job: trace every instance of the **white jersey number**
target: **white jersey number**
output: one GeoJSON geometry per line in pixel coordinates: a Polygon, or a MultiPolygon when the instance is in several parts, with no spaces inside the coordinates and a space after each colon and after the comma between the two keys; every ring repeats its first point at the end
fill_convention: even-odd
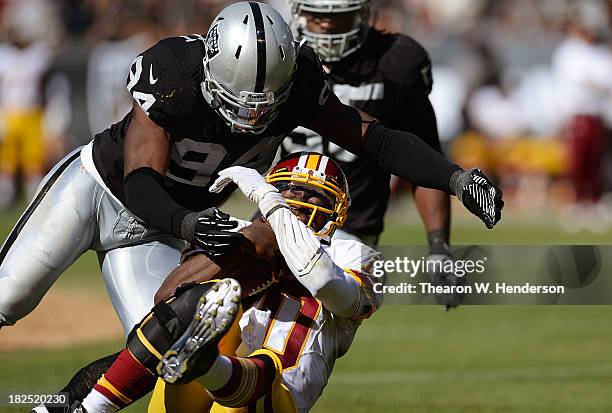
{"type": "MultiPolygon", "coordinates": [[[[171,161],[166,175],[175,181],[195,186],[205,187],[209,184],[211,179],[218,170],[227,154],[227,149],[220,144],[197,141],[187,138],[174,143],[170,157],[171,161]]],[[[269,169],[274,160],[278,147],[284,136],[280,136],[261,140],[231,164],[252,168],[263,174],[269,169]]]]}
{"type": "Polygon", "coordinates": [[[144,112],[149,116],[149,109],[152,107],[156,100],[152,94],[135,91],[132,90],[139,81],[142,74],[143,69],[142,64],[143,56],[138,56],[134,61],[130,69],[129,74],[129,79],[127,87],[128,90],[136,101],[141,107],[144,112]]]}

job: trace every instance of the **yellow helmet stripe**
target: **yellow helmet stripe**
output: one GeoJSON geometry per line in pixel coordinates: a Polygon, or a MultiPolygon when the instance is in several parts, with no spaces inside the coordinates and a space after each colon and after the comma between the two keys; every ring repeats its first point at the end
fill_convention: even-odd
{"type": "Polygon", "coordinates": [[[320,158],[321,158],[321,156],[317,154],[318,155],[309,155],[308,158],[306,165],[306,168],[311,169],[315,171],[317,170],[317,166],[320,158]]]}

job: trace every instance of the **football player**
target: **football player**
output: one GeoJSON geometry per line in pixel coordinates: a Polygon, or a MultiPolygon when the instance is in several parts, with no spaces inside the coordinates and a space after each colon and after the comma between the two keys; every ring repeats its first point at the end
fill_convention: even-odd
{"type": "MultiPolygon", "coordinates": [[[[233,167],[220,172],[220,177],[210,190],[217,191],[230,182],[235,182],[250,200],[256,202],[269,224],[259,230],[273,231],[284,263],[283,275],[270,287],[257,293],[256,300],[245,296],[240,310],[240,286],[235,280],[227,279],[217,284],[204,283],[224,272],[196,247],[189,255],[182,271],[175,271],[168,279],[175,283],[195,280],[198,284],[184,284],[173,297],[160,302],[129,337],[127,347],[82,403],[85,412],[112,412],[126,406],[149,391],[156,379],[154,371],[173,386],[157,386],[163,397],[154,396],[149,411],[203,412],[210,409],[214,412],[236,411],[305,412],[311,408],[322,392],[331,374],[336,359],[347,352],[362,321],[370,316],[380,305],[380,297],[374,293],[369,269],[377,254],[373,249],[355,240],[330,239],[336,229],[343,224],[350,201],[346,180],[341,170],[330,158],[314,153],[298,153],[281,160],[264,179],[257,171],[242,167],[233,167]],[[202,387],[196,383],[180,386],[197,378],[202,387]],[[203,387],[213,396],[215,405],[205,391],[203,387]]],[[[235,275],[246,283],[255,275],[248,271],[235,275]]]]}
{"type": "MultiPolygon", "coordinates": [[[[413,133],[422,138],[436,151],[441,152],[435,114],[428,96],[432,88],[431,62],[427,53],[419,43],[407,36],[381,32],[369,26],[370,0],[290,0],[292,30],[297,40],[304,41],[314,49],[321,58],[334,92],[341,101],[373,116],[388,126],[413,133]]],[[[342,230],[336,232],[336,236],[356,236],[368,243],[375,244],[383,229],[383,220],[390,196],[390,175],[372,160],[352,154],[313,131],[299,127],[283,143],[284,152],[309,149],[326,153],[340,165],[347,175],[353,201],[350,214],[342,230]]],[[[414,191],[416,205],[424,223],[432,256],[449,256],[450,199],[447,193],[417,186],[414,191]]]]}
{"type": "Polygon", "coordinates": [[[385,170],[423,186],[438,189],[454,194],[491,229],[501,219],[501,192],[479,169],[464,171],[425,144],[417,135],[388,128],[369,116],[343,104],[333,94],[316,53],[294,41],[289,27],[273,8],[256,2],[237,2],[220,11],[205,37],[197,35],[166,38],[134,59],[126,86],[134,98],[134,108],[123,120],[96,136],[90,144],[70,154],[51,171],[38,193],[0,250],[0,326],[12,324],[31,311],[60,274],[87,249],[97,250],[111,299],[126,332],[147,312],[163,279],[177,265],[184,240],[220,253],[241,238],[226,230],[235,226],[225,214],[210,208],[227,198],[235,187],[231,185],[215,195],[207,191],[218,172],[232,165],[248,166],[262,172],[270,166],[277,148],[286,135],[302,124],[346,149],[373,159],[385,170]]]}

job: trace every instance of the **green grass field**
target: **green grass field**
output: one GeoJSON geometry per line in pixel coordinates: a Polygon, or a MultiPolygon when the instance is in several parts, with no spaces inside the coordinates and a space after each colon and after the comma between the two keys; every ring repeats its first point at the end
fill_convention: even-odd
{"type": "MultiPolygon", "coordinates": [[[[471,412],[554,413],[612,412],[612,331],[610,327],[612,307],[586,306],[499,306],[463,307],[447,313],[437,306],[386,306],[363,324],[349,353],[338,361],[330,382],[315,408],[314,412],[423,412],[464,413],[471,412]]],[[[0,397],[10,393],[46,393],[58,390],[79,367],[98,357],[116,351],[122,344],[119,340],[48,351],[0,353],[0,397]]],[[[575,243],[611,243],[612,233],[566,235],[549,219],[511,217],[494,231],[486,231],[470,219],[458,219],[453,228],[453,241],[458,244],[575,243]]],[[[59,279],[56,288],[74,289],[75,293],[85,288],[105,293],[94,254],[87,254],[59,279]]],[[[396,208],[390,215],[390,224],[382,240],[382,244],[421,243],[423,231],[413,215],[396,208]]],[[[0,216],[0,234],[6,234],[17,217],[15,213],[0,216]]],[[[28,411],[30,407],[8,408],[6,400],[1,400],[0,412],[28,411]]],[[[146,412],[146,400],[131,407],[132,412],[146,412]]]]}

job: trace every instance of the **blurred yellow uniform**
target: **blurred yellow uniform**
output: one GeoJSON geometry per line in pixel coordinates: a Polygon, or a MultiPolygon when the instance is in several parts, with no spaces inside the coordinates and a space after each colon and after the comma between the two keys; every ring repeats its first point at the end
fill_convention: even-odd
{"type": "Polygon", "coordinates": [[[25,110],[23,111],[7,111],[0,114],[2,126],[2,136],[0,140],[0,173],[15,174],[20,167],[24,175],[40,174],[44,166],[44,150],[42,124],[42,120],[43,114],[41,110],[25,110]]]}
{"type": "Polygon", "coordinates": [[[20,166],[25,175],[41,174],[44,164],[43,127],[43,79],[49,68],[51,61],[50,50],[45,46],[38,44],[33,44],[23,47],[18,47],[10,44],[0,45],[0,173],[14,174],[20,166]]]}

